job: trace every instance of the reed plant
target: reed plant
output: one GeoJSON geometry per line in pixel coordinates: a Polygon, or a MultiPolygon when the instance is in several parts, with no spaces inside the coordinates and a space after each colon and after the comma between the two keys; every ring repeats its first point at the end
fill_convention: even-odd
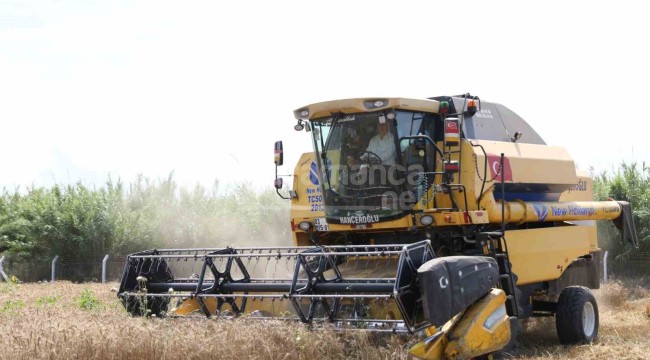
{"type": "Polygon", "coordinates": [[[171,173],[167,178],[154,180],[141,176],[128,185],[109,178],[103,186],[90,187],[81,183],[70,185],[55,185],[51,187],[31,187],[23,191],[9,191],[5,189],[0,196],[0,253],[11,255],[12,259],[49,259],[56,254],[66,261],[80,260],[99,261],[105,254],[124,255],[150,248],[177,247],[217,247],[239,245],[270,245],[290,243],[289,202],[279,198],[271,188],[259,189],[246,182],[239,183],[226,190],[220,188],[218,182],[208,189],[200,185],[189,188],[178,186],[171,173]]]}

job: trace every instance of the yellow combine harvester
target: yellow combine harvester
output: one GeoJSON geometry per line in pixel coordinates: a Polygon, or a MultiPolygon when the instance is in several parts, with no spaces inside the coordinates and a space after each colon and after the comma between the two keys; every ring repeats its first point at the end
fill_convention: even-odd
{"type": "MultiPolygon", "coordinates": [[[[291,225],[295,246],[283,247],[149,250],[129,256],[118,295],[129,312],[135,315],[176,315],[235,316],[246,313],[259,318],[295,318],[307,323],[331,323],[334,328],[355,328],[420,334],[425,338],[410,350],[414,356],[429,359],[464,359],[502,350],[515,335],[519,318],[554,315],[561,343],[591,342],[598,334],[598,307],[590,289],[598,288],[601,253],[597,241],[595,220],[613,220],[622,231],[622,239],[638,245],[630,205],[619,201],[592,202],[592,181],[587,175],[576,171],[573,160],[563,148],[548,146],[522,118],[500,104],[486,102],[468,95],[425,99],[379,98],[337,100],[309,105],[295,111],[295,130],[311,134],[315,152],[303,154],[294,170],[292,190],[285,191],[276,171],[277,194],[291,201],[291,225]]],[[[275,143],[275,164],[283,165],[282,142],[275,143]]]]}

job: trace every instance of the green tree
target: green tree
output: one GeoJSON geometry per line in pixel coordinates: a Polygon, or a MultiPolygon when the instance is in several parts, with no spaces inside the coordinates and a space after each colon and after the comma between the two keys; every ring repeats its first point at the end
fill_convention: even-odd
{"type": "Polygon", "coordinates": [[[237,184],[231,191],[220,191],[217,180],[210,192],[199,184],[190,189],[177,186],[172,173],[167,178],[155,180],[140,176],[128,186],[109,178],[102,188],[90,188],[80,183],[73,185],[55,185],[49,188],[37,187],[28,188],[25,192],[4,190],[0,199],[0,252],[27,259],[49,258],[57,254],[63,259],[80,259],[98,261],[106,254],[123,255],[151,248],[169,247],[221,247],[240,244],[259,245],[287,244],[290,240],[289,221],[289,203],[279,198],[271,188],[255,189],[248,183],[237,184]]]}
{"type": "Polygon", "coordinates": [[[614,261],[612,265],[615,272],[620,273],[630,273],[648,272],[647,266],[641,260],[645,259],[646,254],[650,254],[650,169],[646,166],[645,162],[640,164],[635,163],[629,164],[623,162],[618,169],[611,174],[604,172],[594,178],[594,199],[601,201],[611,199],[630,202],[633,210],[635,225],[639,240],[639,249],[635,249],[630,243],[621,243],[621,236],[619,230],[610,222],[599,222],[598,229],[602,247],[610,252],[610,256],[614,261]]]}

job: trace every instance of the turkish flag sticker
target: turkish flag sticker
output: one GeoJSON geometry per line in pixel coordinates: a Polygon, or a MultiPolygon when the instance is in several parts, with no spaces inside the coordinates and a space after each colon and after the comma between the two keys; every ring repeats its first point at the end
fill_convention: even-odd
{"type": "Polygon", "coordinates": [[[488,166],[490,170],[491,175],[491,179],[501,181],[502,175],[504,181],[512,181],[512,173],[510,164],[508,158],[504,156],[504,168],[503,172],[500,171],[501,165],[501,156],[493,154],[487,154],[488,162],[488,166]]]}

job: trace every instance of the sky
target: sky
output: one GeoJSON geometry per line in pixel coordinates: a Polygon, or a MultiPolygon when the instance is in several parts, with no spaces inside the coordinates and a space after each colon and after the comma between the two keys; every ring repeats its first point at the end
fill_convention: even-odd
{"type": "Polygon", "coordinates": [[[312,151],[308,132],[294,132],[293,110],[311,103],[351,97],[406,97],[419,98],[467,93],[505,105],[527,120],[550,145],[565,147],[580,169],[611,172],[622,162],[640,162],[650,159],[650,142],[645,140],[650,72],[648,4],[629,1],[335,1],[178,1],[0,0],[0,186],[10,189],[80,182],[101,186],[109,177],[129,182],[140,174],[153,179],[166,178],[171,172],[182,186],[226,184],[249,181],[257,187],[271,186],[275,177],[272,147],[275,140],[284,140],[285,164],[280,173],[291,173],[301,153],[312,151]]]}

